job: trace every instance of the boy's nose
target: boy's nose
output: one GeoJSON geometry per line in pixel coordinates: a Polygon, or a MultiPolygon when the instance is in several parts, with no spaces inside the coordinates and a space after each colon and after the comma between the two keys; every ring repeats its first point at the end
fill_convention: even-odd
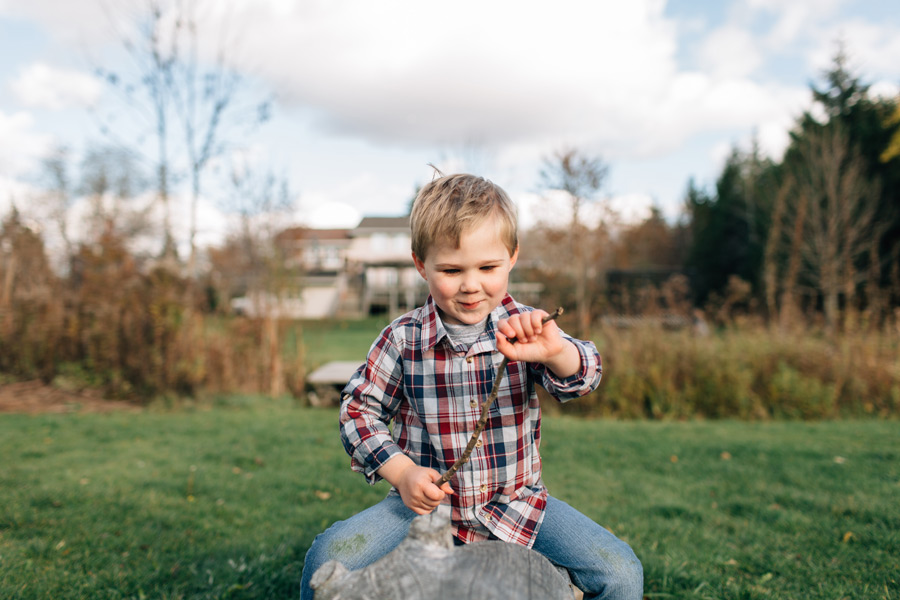
{"type": "Polygon", "coordinates": [[[473,274],[468,274],[463,277],[461,284],[461,291],[468,292],[477,291],[479,286],[478,284],[477,277],[473,274]]]}

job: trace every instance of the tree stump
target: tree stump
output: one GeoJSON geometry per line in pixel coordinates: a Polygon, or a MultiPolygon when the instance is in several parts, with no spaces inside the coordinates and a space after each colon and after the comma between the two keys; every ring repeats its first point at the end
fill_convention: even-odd
{"type": "Polygon", "coordinates": [[[392,552],[365,568],[350,572],[338,561],[328,561],[314,573],[311,582],[317,600],[432,600],[439,598],[446,600],[505,600],[510,598],[540,600],[572,600],[575,596],[568,576],[542,555],[523,546],[496,541],[480,542],[459,546],[454,546],[449,519],[443,511],[436,512],[414,518],[406,539],[392,552]]]}

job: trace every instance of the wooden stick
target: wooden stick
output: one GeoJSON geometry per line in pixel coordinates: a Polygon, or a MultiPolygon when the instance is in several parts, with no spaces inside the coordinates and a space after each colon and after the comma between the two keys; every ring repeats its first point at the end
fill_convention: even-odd
{"type": "MultiPolygon", "coordinates": [[[[505,374],[508,363],[508,358],[504,356],[498,368],[490,394],[487,400],[482,404],[480,417],[463,453],[440,479],[436,484],[439,487],[448,482],[462,465],[468,462],[476,444],[487,423],[490,407],[497,398],[502,380],[505,374]]],[[[563,309],[560,307],[542,319],[542,325],[555,319],[563,313],[563,309]]],[[[509,343],[517,343],[517,338],[510,338],[509,343]]]]}

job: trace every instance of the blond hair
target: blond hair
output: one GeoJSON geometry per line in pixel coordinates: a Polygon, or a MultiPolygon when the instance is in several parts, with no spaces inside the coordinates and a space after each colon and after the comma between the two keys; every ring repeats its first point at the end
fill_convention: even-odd
{"type": "Polygon", "coordinates": [[[412,251],[420,260],[424,260],[428,249],[440,241],[447,240],[459,247],[461,233],[481,224],[490,217],[497,217],[499,232],[502,241],[512,257],[518,246],[516,209],[514,205],[504,190],[492,182],[481,177],[467,174],[457,174],[439,177],[422,187],[415,199],[410,218],[412,251]]]}

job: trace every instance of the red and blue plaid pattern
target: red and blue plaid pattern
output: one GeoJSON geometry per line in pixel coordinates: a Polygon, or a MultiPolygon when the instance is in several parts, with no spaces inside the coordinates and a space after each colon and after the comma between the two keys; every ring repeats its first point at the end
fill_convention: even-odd
{"type": "MultiPolygon", "coordinates": [[[[404,452],[416,463],[444,473],[463,452],[480,416],[480,407],[490,393],[502,355],[496,351],[496,326],[500,319],[534,309],[518,304],[508,295],[489,317],[485,331],[468,350],[451,343],[430,296],[424,306],[404,315],[390,324],[373,344],[364,363],[344,389],[340,415],[341,437],[354,470],[364,473],[370,484],[380,479],[376,472],[393,455],[404,452]]],[[[464,542],[486,540],[492,535],[502,540],[531,547],[543,517],[547,491],[541,479],[540,436],[540,406],[534,385],[539,384],[562,402],[595,390],[601,378],[601,359],[594,344],[563,335],[577,346],[582,360],[582,372],[561,380],[541,364],[510,362],[496,402],[491,407],[488,423],[468,463],[459,469],[450,483],[455,492],[450,498],[454,533],[464,542]]]]}

